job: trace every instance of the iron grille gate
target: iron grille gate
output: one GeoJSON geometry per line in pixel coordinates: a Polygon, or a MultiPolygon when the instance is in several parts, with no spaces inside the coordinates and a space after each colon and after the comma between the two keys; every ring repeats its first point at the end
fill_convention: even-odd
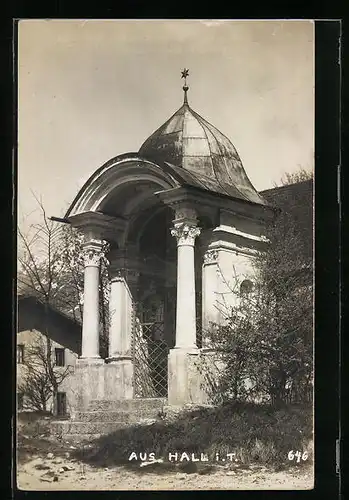
{"type": "Polygon", "coordinates": [[[134,382],[135,396],[144,398],[163,397],[167,397],[168,379],[167,381],[168,369],[168,357],[169,347],[164,338],[164,320],[144,321],[147,316],[143,310],[138,316],[136,307],[136,316],[133,329],[133,335],[132,350],[134,369],[134,382]]]}

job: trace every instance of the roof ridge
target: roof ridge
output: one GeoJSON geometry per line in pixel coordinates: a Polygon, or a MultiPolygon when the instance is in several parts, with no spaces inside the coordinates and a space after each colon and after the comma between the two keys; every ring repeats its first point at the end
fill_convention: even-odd
{"type": "Polygon", "coordinates": [[[260,193],[264,193],[278,190],[290,188],[291,187],[297,185],[309,183],[313,183],[314,182],[313,179],[307,179],[305,180],[296,182],[279,186],[277,186],[260,191],[260,193]]]}
{"type": "Polygon", "coordinates": [[[187,170],[186,166],[190,164],[190,171],[195,171],[199,177],[201,170],[210,172],[211,186],[209,190],[216,191],[229,196],[233,196],[239,199],[265,205],[267,203],[253,185],[246,172],[238,152],[231,140],[193,109],[188,103],[184,102],[173,114],[144,141],[139,150],[139,154],[154,161],[164,162],[168,161],[187,170]],[[189,128],[188,135],[184,138],[187,123],[193,119],[193,128],[189,128]],[[190,144],[190,154],[185,155],[187,139],[191,139],[190,144]],[[202,142],[193,140],[198,134],[202,138],[202,142]],[[186,156],[192,157],[189,161],[184,160],[186,156]]]}
{"type": "MultiPolygon", "coordinates": [[[[148,141],[150,142],[154,135],[159,134],[163,128],[164,129],[165,129],[169,122],[175,117],[177,113],[183,109],[185,107],[190,107],[184,103],[181,107],[177,109],[177,111],[172,114],[168,120],[167,120],[159,127],[143,142],[138,151],[138,153],[140,153],[142,148],[145,146],[148,141]]],[[[163,135],[167,135],[169,134],[165,134],[163,135]]]]}
{"type": "MultiPolygon", "coordinates": [[[[203,130],[207,141],[211,157],[212,170],[216,179],[218,183],[227,194],[229,195],[228,191],[222,185],[217,175],[214,165],[212,157],[212,152],[210,142],[207,135],[206,131],[204,127],[201,123],[199,119],[195,116],[196,114],[197,113],[193,110],[191,110],[193,114],[194,117],[196,118],[203,130]]],[[[201,118],[200,115],[197,114],[197,116],[201,118]]]]}
{"type": "MultiPolygon", "coordinates": [[[[259,195],[258,191],[254,187],[248,177],[243,166],[239,155],[235,147],[232,143],[230,139],[217,129],[217,128],[194,111],[194,112],[199,118],[199,119],[203,121],[216,130],[232,145],[240,161],[244,174],[252,189],[259,195]]],[[[236,190],[240,193],[243,198],[247,200],[249,199],[247,195],[241,191],[241,189],[235,184],[234,180],[230,174],[226,163],[226,159],[224,153],[221,148],[220,144],[217,138],[209,128],[209,130],[216,142],[219,150],[224,160],[225,167],[229,178],[231,180],[232,184],[236,190]]],[[[219,181],[220,185],[222,183],[219,181]]],[[[206,135],[206,130],[205,133],[206,135]]]]}

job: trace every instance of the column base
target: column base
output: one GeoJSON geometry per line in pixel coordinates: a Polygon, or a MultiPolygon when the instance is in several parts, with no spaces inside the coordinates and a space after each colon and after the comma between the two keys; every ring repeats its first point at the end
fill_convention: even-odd
{"type": "Polygon", "coordinates": [[[105,366],[104,359],[100,358],[79,358],[76,362],[74,377],[75,377],[75,387],[77,406],[77,411],[82,411],[86,410],[90,401],[94,399],[103,399],[104,395],[104,376],[105,366]]]}
{"type": "Polygon", "coordinates": [[[79,358],[76,363],[76,367],[74,375],[74,391],[76,394],[76,405],[78,411],[83,411],[87,409],[91,400],[107,400],[130,399],[134,398],[133,381],[133,365],[132,358],[128,356],[123,356],[116,358],[109,358],[105,360],[101,358],[79,358]]]}
{"type": "Polygon", "coordinates": [[[133,399],[134,395],[134,370],[132,358],[128,356],[122,356],[118,357],[111,357],[106,360],[105,371],[104,398],[109,400],[128,399],[133,399]]]}
{"type": "Polygon", "coordinates": [[[105,360],[102,358],[98,356],[99,357],[81,357],[77,359],[76,364],[80,366],[93,365],[97,365],[104,364],[105,360]]]}
{"type": "Polygon", "coordinates": [[[195,346],[174,346],[173,350],[177,350],[176,351],[180,350],[181,352],[185,352],[188,354],[197,354],[199,353],[199,349],[198,347],[194,345],[195,346]]]}
{"type": "Polygon", "coordinates": [[[195,361],[198,357],[200,351],[196,348],[190,349],[175,348],[170,350],[168,357],[168,404],[175,406],[183,406],[187,404],[200,404],[201,400],[200,393],[200,381],[196,374],[195,365],[195,361]]]}
{"type": "Polygon", "coordinates": [[[112,363],[122,361],[132,361],[132,356],[126,355],[116,355],[114,356],[110,356],[107,358],[105,360],[106,363],[112,363]]]}
{"type": "Polygon", "coordinates": [[[182,407],[186,405],[211,405],[215,395],[215,385],[219,378],[219,374],[224,370],[224,365],[220,360],[215,350],[210,348],[198,349],[180,349],[171,349],[168,358],[168,404],[172,406],[182,407]]]}
{"type": "Polygon", "coordinates": [[[200,349],[202,355],[203,354],[214,354],[216,352],[214,348],[212,348],[214,347],[204,346],[200,349]]]}

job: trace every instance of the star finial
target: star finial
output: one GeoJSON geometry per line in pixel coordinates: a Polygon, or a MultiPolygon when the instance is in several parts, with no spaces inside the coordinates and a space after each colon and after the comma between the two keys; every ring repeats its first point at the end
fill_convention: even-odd
{"type": "Polygon", "coordinates": [[[184,68],[181,73],[182,73],[182,78],[185,78],[185,80],[188,75],[189,77],[189,70],[185,68],[184,68]]]}
{"type": "Polygon", "coordinates": [[[184,92],[184,104],[188,104],[187,96],[187,92],[189,88],[187,85],[187,83],[186,79],[189,75],[189,70],[185,68],[181,71],[181,78],[184,78],[184,84],[183,88],[184,92]]]}

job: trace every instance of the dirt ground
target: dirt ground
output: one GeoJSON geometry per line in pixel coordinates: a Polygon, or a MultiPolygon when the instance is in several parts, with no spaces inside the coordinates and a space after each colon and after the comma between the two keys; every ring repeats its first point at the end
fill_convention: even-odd
{"type": "Polygon", "coordinates": [[[18,489],[28,491],[73,490],[177,490],[261,490],[275,489],[300,490],[313,489],[313,470],[310,464],[302,467],[294,466],[287,470],[277,471],[264,466],[229,463],[225,465],[212,465],[205,463],[176,465],[153,463],[143,467],[137,464],[132,468],[120,465],[107,467],[103,464],[94,467],[73,457],[79,446],[53,440],[48,437],[49,418],[18,422],[17,447],[17,467],[16,476],[18,489]]]}
{"type": "Polygon", "coordinates": [[[289,490],[300,489],[312,489],[313,485],[312,469],[297,469],[275,472],[264,467],[252,466],[245,468],[227,466],[216,468],[205,474],[203,469],[198,473],[190,473],[171,471],[163,472],[154,465],[133,470],[120,466],[109,468],[95,468],[67,457],[44,457],[33,456],[25,463],[19,463],[17,470],[17,487],[22,490],[48,491],[53,490],[218,490],[285,489],[289,490]]]}

